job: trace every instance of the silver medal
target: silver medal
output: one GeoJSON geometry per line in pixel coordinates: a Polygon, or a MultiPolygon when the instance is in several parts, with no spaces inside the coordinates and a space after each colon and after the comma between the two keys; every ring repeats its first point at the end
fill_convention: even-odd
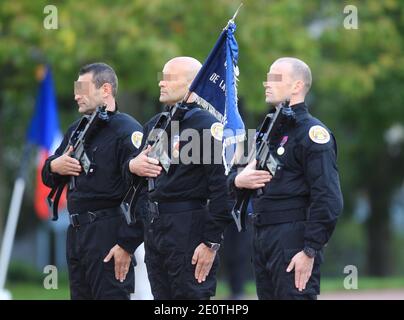
{"type": "Polygon", "coordinates": [[[285,148],[283,147],[279,147],[277,150],[277,154],[281,156],[282,155],[284,154],[285,150],[285,148]]]}

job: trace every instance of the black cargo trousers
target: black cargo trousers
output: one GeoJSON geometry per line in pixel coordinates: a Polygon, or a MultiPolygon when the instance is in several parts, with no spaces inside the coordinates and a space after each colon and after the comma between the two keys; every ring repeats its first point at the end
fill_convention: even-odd
{"type": "Polygon", "coordinates": [[[161,203],[153,203],[149,202],[149,205],[157,206],[157,214],[155,209],[148,210],[145,226],[145,261],[153,295],[155,300],[179,299],[206,300],[215,295],[216,289],[216,274],[218,267],[218,254],[216,257],[209,274],[204,282],[198,283],[194,275],[196,266],[191,263],[193,254],[195,249],[202,241],[202,234],[204,229],[204,225],[208,212],[207,206],[197,201],[183,201],[185,202],[161,203]]]}
{"type": "Polygon", "coordinates": [[[314,262],[312,273],[310,278],[306,285],[306,289],[301,292],[295,287],[295,269],[289,272],[285,272],[294,255],[303,250],[304,242],[305,221],[301,220],[278,223],[266,223],[253,218],[253,261],[256,280],[257,292],[259,300],[315,300],[320,292],[320,265],[323,260],[323,255],[322,251],[317,252],[314,262]]]}
{"type": "Polygon", "coordinates": [[[70,216],[71,223],[68,228],[66,244],[67,248],[66,252],[69,276],[71,300],[91,300],[95,299],[120,300],[130,300],[130,294],[134,292],[134,274],[133,261],[125,279],[122,283],[115,278],[115,263],[113,258],[108,262],[103,261],[113,246],[117,245],[117,237],[119,229],[126,221],[119,208],[111,208],[92,212],[88,212],[70,216]]]}

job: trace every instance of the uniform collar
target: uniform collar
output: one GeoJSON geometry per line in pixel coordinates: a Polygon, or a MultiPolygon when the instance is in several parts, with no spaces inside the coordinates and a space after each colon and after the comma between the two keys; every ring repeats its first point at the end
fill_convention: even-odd
{"type": "Polygon", "coordinates": [[[196,102],[192,102],[190,103],[183,103],[183,106],[189,109],[190,110],[194,108],[200,108],[200,107],[196,102]]]}
{"type": "Polygon", "coordinates": [[[117,114],[115,113],[119,113],[118,106],[117,102],[115,102],[115,107],[114,111],[107,110],[108,117],[109,116],[111,116],[117,114]]]}
{"type": "Polygon", "coordinates": [[[297,120],[299,120],[307,116],[309,112],[308,113],[308,108],[306,104],[303,102],[291,106],[292,110],[295,112],[297,120]]]}
{"type": "MultiPolygon", "coordinates": [[[[309,113],[308,112],[308,108],[307,106],[304,102],[293,105],[289,105],[296,114],[297,115],[301,115],[309,113]]],[[[273,107],[272,106],[269,112],[275,112],[275,108],[273,107]]]]}
{"type": "Polygon", "coordinates": [[[112,116],[120,112],[116,109],[113,111],[107,111],[108,116],[112,116]]]}
{"type": "Polygon", "coordinates": [[[294,105],[289,106],[292,108],[295,113],[308,112],[308,108],[304,102],[299,103],[294,105]]]}
{"type": "MultiPolygon", "coordinates": [[[[182,107],[186,108],[190,110],[194,108],[200,108],[200,106],[196,103],[195,102],[187,103],[183,102],[185,103],[182,103],[182,107]]],[[[170,113],[173,107],[172,105],[165,105],[164,108],[165,111],[170,111],[170,113]]]]}

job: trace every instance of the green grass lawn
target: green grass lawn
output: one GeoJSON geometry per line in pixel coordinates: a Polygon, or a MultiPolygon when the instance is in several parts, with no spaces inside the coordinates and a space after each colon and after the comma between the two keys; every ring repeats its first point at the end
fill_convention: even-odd
{"type": "MultiPolygon", "coordinates": [[[[386,289],[404,289],[404,277],[396,277],[378,278],[362,277],[358,277],[358,290],[386,289]]],[[[343,282],[345,278],[327,278],[321,281],[321,292],[341,291],[345,290],[343,282]]]]}
{"type": "MultiPolygon", "coordinates": [[[[41,283],[35,283],[31,282],[23,283],[19,282],[13,283],[9,283],[6,287],[11,293],[14,300],[50,300],[69,299],[69,292],[67,280],[64,279],[58,282],[58,289],[45,289],[41,283]]],[[[381,289],[404,289],[404,277],[372,278],[363,277],[358,279],[358,290],[381,289]]],[[[341,291],[345,290],[343,286],[343,278],[324,278],[321,283],[321,292],[341,291]]],[[[223,282],[219,281],[217,289],[217,294],[215,299],[225,299],[229,294],[228,285],[223,282]]],[[[246,287],[246,296],[255,297],[255,286],[254,282],[249,282],[246,287]]]]}
{"type": "Polygon", "coordinates": [[[13,300],[63,300],[70,299],[70,295],[67,283],[61,284],[58,285],[58,289],[45,289],[41,284],[31,283],[15,283],[5,287],[11,292],[13,300]]]}

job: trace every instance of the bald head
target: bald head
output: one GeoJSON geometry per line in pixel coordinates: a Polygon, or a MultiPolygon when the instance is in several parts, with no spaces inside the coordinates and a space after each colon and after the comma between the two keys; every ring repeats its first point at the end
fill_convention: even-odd
{"type": "Polygon", "coordinates": [[[294,81],[302,81],[304,84],[304,94],[306,95],[309,90],[310,90],[312,82],[312,78],[311,71],[309,67],[306,63],[299,59],[292,57],[284,57],[277,59],[273,64],[273,65],[278,64],[286,64],[289,66],[290,74],[289,72],[290,78],[294,81]]]}
{"type": "Polygon", "coordinates": [[[307,64],[297,58],[287,57],[283,57],[276,60],[270,67],[266,82],[264,82],[266,102],[273,105],[277,105],[282,102],[289,100],[291,106],[305,101],[305,97],[311,86],[312,80],[310,69],[307,64]]]}
{"type": "Polygon", "coordinates": [[[190,83],[191,83],[199,71],[202,66],[202,64],[196,59],[191,57],[187,57],[183,56],[184,57],[176,57],[168,61],[165,66],[169,66],[177,71],[179,75],[181,75],[185,76],[190,83]]]}
{"type": "Polygon", "coordinates": [[[160,102],[170,105],[174,104],[182,100],[188,91],[190,85],[202,66],[200,62],[194,58],[190,57],[175,57],[166,63],[163,69],[163,80],[159,81],[160,91],[160,102]]]}

